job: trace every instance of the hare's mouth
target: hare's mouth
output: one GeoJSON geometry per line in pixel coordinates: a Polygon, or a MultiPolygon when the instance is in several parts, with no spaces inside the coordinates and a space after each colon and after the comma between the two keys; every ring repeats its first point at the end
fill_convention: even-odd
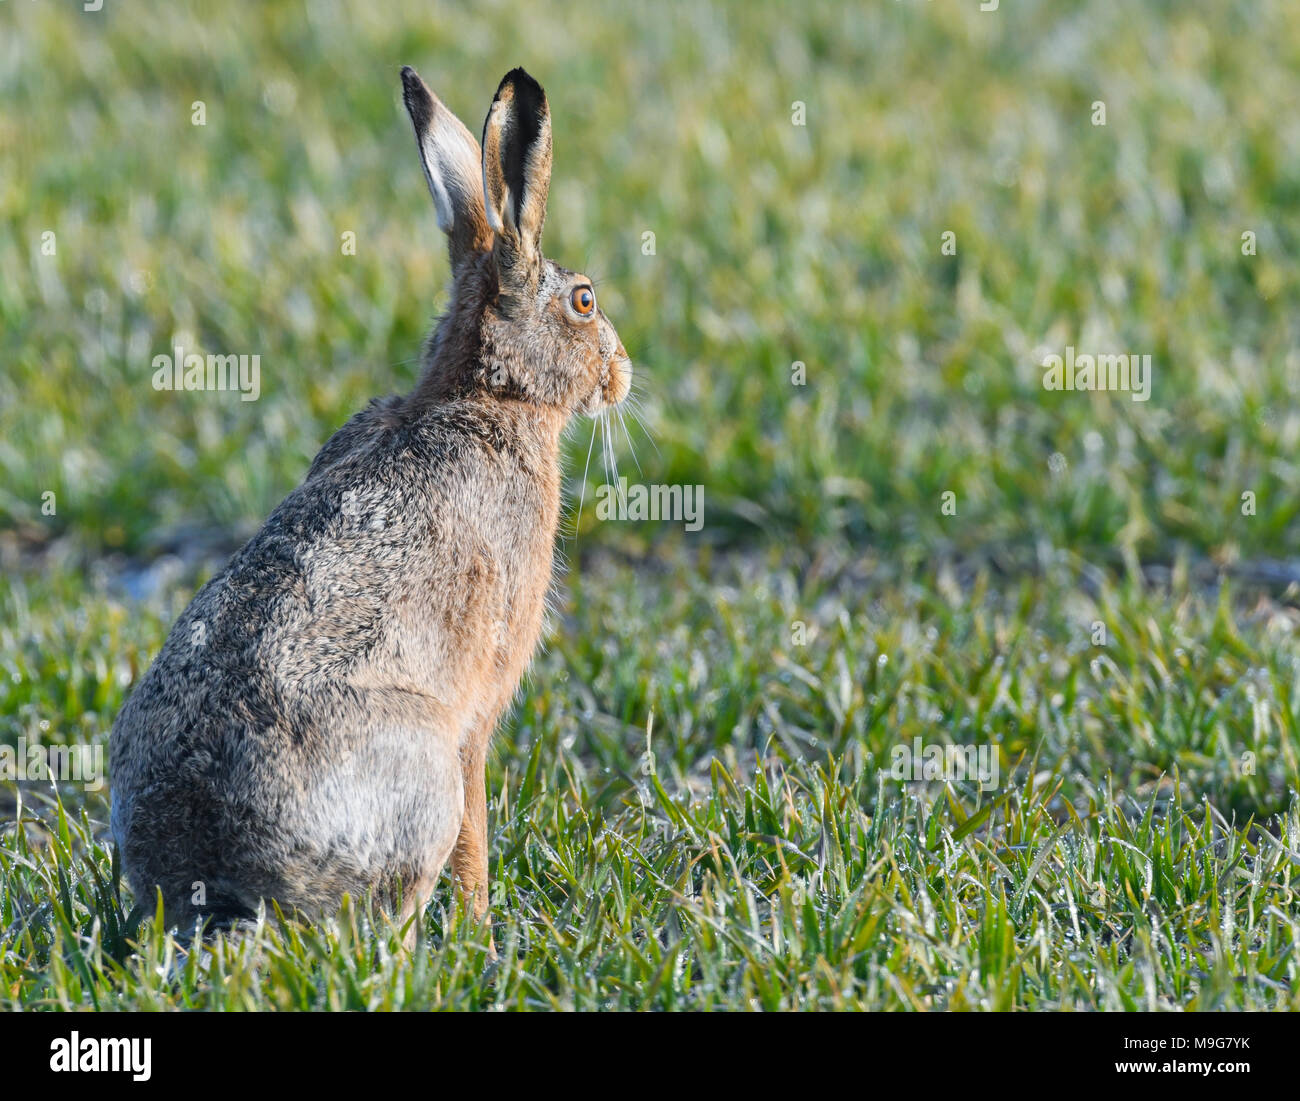
{"type": "Polygon", "coordinates": [[[617,406],[628,396],[631,387],[632,367],[630,358],[625,356],[605,362],[603,366],[596,384],[581,401],[576,410],[580,414],[593,417],[600,415],[604,410],[617,406]]]}

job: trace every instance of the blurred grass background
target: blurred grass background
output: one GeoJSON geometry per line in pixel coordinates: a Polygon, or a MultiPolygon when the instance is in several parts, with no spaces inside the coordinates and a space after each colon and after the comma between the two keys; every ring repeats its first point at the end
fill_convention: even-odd
{"type": "MultiPolygon", "coordinates": [[[[447,261],[399,95],[398,69],[409,62],[475,132],[502,73],[522,63],[547,87],[556,135],[546,252],[590,274],[638,369],[645,425],[619,446],[621,472],[648,482],[704,484],[704,531],[596,521],[593,462],[556,625],[490,767],[498,943],[528,945],[485,974],[479,936],[445,910],[430,915],[437,967],[368,958],[383,934],[327,927],[319,952],[289,936],[269,946],[280,985],[240,957],[219,982],[159,980],[166,937],[145,927],[142,963],[123,949],[121,903],[105,894],[104,799],[64,790],[82,824],[27,802],[0,843],[0,1005],[368,1006],[1230,1008],[1297,1005],[1300,699],[1296,562],[1300,421],[1296,297],[1300,258],[1300,23],[1284,0],[1210,3],[1003,0],[995,13],[968,2],[562,4],[277,2],[228,8],[106,0],[104,7],[0,0],[0,736],[105,745],[113,717],[205,573],[299,481],[320,444],[370,397],[412,386],[422,338],[447,299],[447,261]],[[1001,793],[879,779],[892,747],[914,738],[997,747],[1001,793]],[[1152,399],[1044,391],[1041,360],[1065,349],[1152,355],[1152,399]],[[152,358],[179,342],[194,351],[261,355],[261,395],[154,392],[152,358]],[[1234,563],[1265,585],[1222,585],[1234,563]]],[[[591,428],[579,423],[568,442],[569,492],[578,499],[591,428]]]]}
{"type": "MultiPolygon", "coordinates": [[[[1143,559],[1168,560],[1181,546],[1211,557],[1284,554],[1297,536],[1300,365],[1293,300],[1300,268],[1300,28],[1285,3],[1007,3],[987,14],[974,3],[728,4],[352,4],[268,3],[219,21],[192,4],[0,5],[0,270],[0,524],[34,533],[71,532],[86,544],[137,550],[171,524],[254,527],[295,483],[326,436],[371,395],[411,386],[421,338],[446,299],[446,260],[399,97],[397,67],[411,62],[476,132],[501,72],[524,61],[546,84],[555,120],[556,167],[545,246],[560,262],[589,269],[645,381],[658,455],[638,433],[633,446],[655,481],[706,484],[709,541],[846,537],[910,555],[1004,552],[1045,541],[1110,564],[1128,547],[1143,559]],[[261,354],[262,400],[153,391],[151,361],[180,335],[202,352],[261,354]],[[1044,392],[1041,357],[1066,348],[1152,354],[1153,398],[1044,392]],[[957,517],[939,514],[943,491],[957,493],[957,517]],[[957,233],[957,256],[940,255],[943,231],[957,233]],[[40,515],[44,491],[57,493],[57,517],[40,515]],[[793,362],[807,363],[807,386],[791,386],[793,362]],[[1241,515],[1242,492],[1257,494],[1257,516],[1241,515]],[[1241,255],[1245,230],[1257,234],[1258,255],[1241,255]],[[1093,101],[1106,102],[1107,125],[1092,126],[1093,101]],[[341,254],[343,232],[357,234],[357,256],[341,254]],[[41,255],[44,231],[56,233],[57,256],[41,255]],[[806,127],[791,124],[793,102],[806,103],[806,127]],[[193,102],[205,103],[206,126],[191,125],[193,102]]],[[[577,470],[588,440],[580,428],[570,443],[577,470]]]]}

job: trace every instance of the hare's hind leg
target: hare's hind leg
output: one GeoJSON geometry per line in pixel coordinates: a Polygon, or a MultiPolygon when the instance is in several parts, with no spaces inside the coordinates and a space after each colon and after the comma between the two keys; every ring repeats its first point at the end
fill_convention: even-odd
{"type": "Polygon", "coordinates": [[[408,925],[403,940],[408,951],[414,949],[419,925],[425,908],[432,898],[442,871],[452,857],[463,822],[463,798],[460,763],[451,747],[439,744],[433,759],[422,762],[422,767],[429,770],[424,778],[430,790],[439,794],[423,807],[415,810],[416,821],[424,826],[409,839],[419,851],[411,851],[408,866],[419,871],[405,892],[398,916],[400,926],[408,925]]]}
{"type": "MultiPolygon", "coordinates": [[[[423,911],[455,846],[463,816],[463,781],[454,738],[436,716],[394,713],[381,698],[371,698],[369,716],[341,715],[334,720],[337,727],[356,722],[353,735],[340,739],[336,752],[316,760],[306,783],[295,793],[293,818],[284,828],[296,841],[293,858],[283,872],[289,901],[305,908],[314,901],[322,909],[336,906],[344,891],[356,897],[372,888],[389,896],[400,887],[402,902],[398,915],[403,923],[423,911]]],[[[406,942],[414,942],[414,922],[406,942]]]]}

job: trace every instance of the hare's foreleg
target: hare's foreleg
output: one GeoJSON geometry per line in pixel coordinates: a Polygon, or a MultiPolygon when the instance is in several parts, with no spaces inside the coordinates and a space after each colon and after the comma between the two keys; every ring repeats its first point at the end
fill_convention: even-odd
{"type": "Polygon", "coordinates": [[[459,834],[452,855],[453,874],[476,920],[483,920],[489,906],[489,871],[485,764],[488,738],[494,725],[494,720],[485,729],[473,731],[459,750],[464,788],[464,811],[459,834]]]}

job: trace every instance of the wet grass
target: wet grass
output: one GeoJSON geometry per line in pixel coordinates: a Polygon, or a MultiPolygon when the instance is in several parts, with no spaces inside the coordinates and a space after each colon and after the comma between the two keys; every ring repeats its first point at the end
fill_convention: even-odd
{"type": "MultiPolygon", "coordinates": [[[[572,577],[564,612],[491,766],[496,963],[485,962],[485,933],[457,911],[449,886],[429,912],[414,960],[403,955],[387,922],[363,904],[315,930],[269,920],[236,942],[185,956],[152,920],[126,933],[131,900],[115,894],[102,794],[65,790],[66,817],[42,785],[27,785],[0,844],[1,995],[23,1006],[339,1008],[454,1007],[1295,1008],[1298,864],[1296,652],[1290,620],[1280,612],[1239,613],[1232,598],[1121,581],[1088,598],[1068,561],[1044,576],[997,592],[980,579],[968,590],[788,566],[776,557],[725,566],[683,562],[649,572],[597,557],[572,577]],[[998,754],[988,785],[894,778],[896,746],[983,743],[998,754]]],[[[188,588],[153,598],[143,615],[104,591],[70,610],[79,577],[24,583],[6,592],[5,678],[0,708],[10,735],[54,715],[47,739],[103,745],[116,708],[188,588]],[[42,654],[77,655],[78,679],[59,678],[42,654]]]]}

